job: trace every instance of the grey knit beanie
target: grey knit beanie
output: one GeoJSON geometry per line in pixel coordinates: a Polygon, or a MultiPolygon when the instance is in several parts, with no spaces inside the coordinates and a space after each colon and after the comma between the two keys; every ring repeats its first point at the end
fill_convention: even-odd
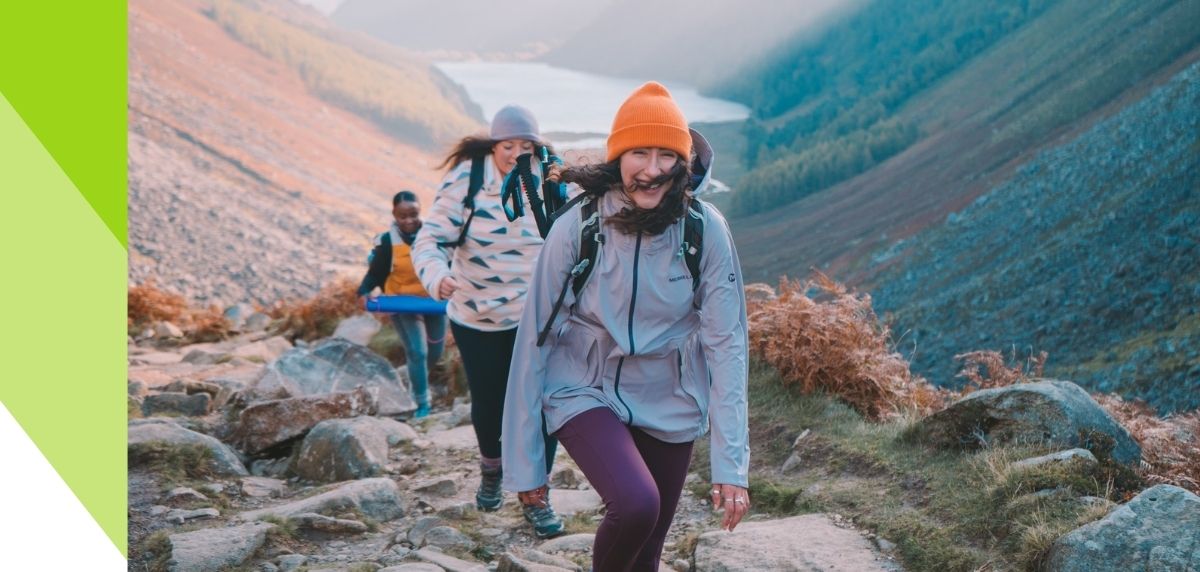
{"type": "Polygon", "coordinates": [[[500,109],[493,118],[490,128],[490,139],[497,141],[512,139],[521,139],[541,143],[539,127],[537,121],[529,110],[523,107],[515,105],[507,105],[500,109]]]}

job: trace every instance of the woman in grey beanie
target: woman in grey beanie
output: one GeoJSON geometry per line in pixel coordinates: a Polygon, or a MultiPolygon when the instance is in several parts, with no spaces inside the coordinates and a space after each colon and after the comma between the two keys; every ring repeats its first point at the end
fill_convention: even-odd
{"type": "MultiPolygon", "coordinates": [[[[449,167],[430,212],[413,245],[413,262],[420,280],[432,298],[448,301],[447,313],[455,341],[460,349],[471,395],[472,419],[481,456],[481,483],[476,495],[477,508],[494,512],[503,504],[500,433],[509,370],[517,328],[534,264],[543,242],[533,217],[521,217],[510,223],[504,213],[500,198],[502,179],[515,167],[517,157],[546,145],[541,139],[537,121],[529,110],[513,104],[499,109],[491,123],[488,136],[468,136],[459,141],[438,168],[449,167]]],[[[561,535],[563,524],[547,501],[522,507],[526,518],[531,522],[538,537],[561,535]]],[[[549,472],[558,442],[547,435],[545,443],[546,468],[549,472]]]]}

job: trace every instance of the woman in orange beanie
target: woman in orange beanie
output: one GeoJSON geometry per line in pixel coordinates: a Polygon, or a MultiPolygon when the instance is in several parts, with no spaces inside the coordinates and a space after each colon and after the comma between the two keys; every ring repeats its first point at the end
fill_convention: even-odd
{"type": "Polygon", "coordinates": [[[558,219],[547,237],[536,266],[519,326],[505,403],[502,434],[505,488],[517,491],[524,502],[537,502],[544,494],[547,478],[539,429],[544,418],[548,431],[558,438],[604,500],[607,512],[594,540],[594,570],[655,570],[689,467],[693,441],[711,429],[712,502],[724,512],[722,527],[732,530],[748,510],[747,325],[741,270],[726,221],[714,207],[693,197],[710,182],[713,155],[707,141],[689,126],[665,87],[653,81],[638,88],[619,108],[607,143],[607,163],[554,171],[550,176],[579,185],[588,198],[558,219]]]}

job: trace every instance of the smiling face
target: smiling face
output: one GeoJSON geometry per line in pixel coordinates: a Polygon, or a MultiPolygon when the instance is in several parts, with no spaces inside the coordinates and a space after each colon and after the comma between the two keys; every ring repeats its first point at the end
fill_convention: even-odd
{"type": "Polygon", "coordinates": [[[418,231],[420,227],[420,205],[412,201],[399,201],[393,208],[393,216],[400,230],[405,233],[410,235],[418,231]]]}
{"type": "Polygon", "coordinates": [[[496,143],[492,148],[494,162],[501,176],[507,175],[515,166],[517,157],[523,154],[533,152],[535,146],[533,142],[527,140],[517,139],[508,139],[496,143]]]}
{"type": "Polygon", "coordinates": [[[659,179],[670,172],[680,160],[678,153],[669,149],[653,147],[629,149],[620,156],[620,171],[624,192],[638,208],[652,209],[657,207],[670,188],[670,181],[655,183],[656,179],[659,179]]]}

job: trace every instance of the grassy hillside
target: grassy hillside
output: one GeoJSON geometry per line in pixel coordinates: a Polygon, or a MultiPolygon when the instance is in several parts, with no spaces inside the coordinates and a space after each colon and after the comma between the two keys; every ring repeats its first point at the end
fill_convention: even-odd
{"type": "Polygon", "coordinates": [[[1197,44],[1195,4],[1181,1],[1091,3],[1074,0],[1015,1],[999,0],[978,3],[908,2],[881,0],[830,28],[817,42],[801,38],[762,63],[730,78],[716,93],[751,104],[755,115],[745,128],[751,173],[739,183],[732,207],[735,215],[762,212],[822,190],[867,171],[924,138],[937,137],[950,113],[938,118],[908,113],[940,87],[970,67],[990,67],[999,72],[962,86],[948,110],[972,106],[990,116],[956,116],[1003,129],[999,138],[1043,136],[1084,116],[1197,44]]]}
{"type": "Polygon", "coordinates": [[[802,197],[863,172],[908,147],[919,137],[917,125],[896,118],[897,108],[981,54],[1009,34],[1039,17],[1055,0],[995,0],[972,2],[877,0],[859,12],[836,23],[816,41],[803,37],[796,38],[759,63],[731,77],[715,92],[751,105],[755,118],[747,125],[748,160],[756,169],[742,181],[733,206],[737,214],[757,213],[802,197]]]}
{"type": "MultiPolygon", "coordinates": [[[[1200,12],[1193,3],[1170,0],[1108,3],[1100,10],[1087,0],[1061,0],[944,78],[910,98],[889,117],[898,124],[915,126],[921,135],[915,143],[863,173],[790,203],[773,202],[771,211],[732,220],[747,272],[753,279],[772,280],[782,273],[803,273],[815,265],[857,284],[889,262],[887,251],[899,241],[944,219],[1011,175],[1016,166],[1065,135],[1082,130],[1133,101],[1196,58],[1200,40],[1200,12]]],[[[750,178],[767,179],[773,171],[760,167],[745,177],[735,196],[743,194],[750,178]]],[[[798,192],[803,188],[780,180],[770,193],[798,192]]],[[[814,150],[838,144],[815,136],[810,143],[814,150]]]]}
{"type": "Polygon", "coordinates": [[[1200,95],[1200,63],[1196,63],[1138,102],[1059,147],[1049,149],[1023,165],[1014,176],[938,226],[908,240],[892,252],[900,261],[875,281],[876,304],[893,313],[896,324],[915,345],[914,368],[945,384],[953,380],[954,356],[976,347],[1015,348],[1021,355],[1046,350],[1050,355],[1048,373],[1067,376],[1094,390],[1142,398],[1168,412],[1200,407],[1200,314],[1200,95]]]}
{"type": "Polygon", "coordinates": [[[386,60],[376,58],[265,13],[236,0],[218,0],[212,4],[211,14],[231,35],[252,48],[296,70],[313,93],[325,100],[369,119],[398,137],[427,146],[443,145],[480,127],[480,123],[468,115],[470,111],[454,95],[448,84],[426,61],[394,54],[386,60]]]}

